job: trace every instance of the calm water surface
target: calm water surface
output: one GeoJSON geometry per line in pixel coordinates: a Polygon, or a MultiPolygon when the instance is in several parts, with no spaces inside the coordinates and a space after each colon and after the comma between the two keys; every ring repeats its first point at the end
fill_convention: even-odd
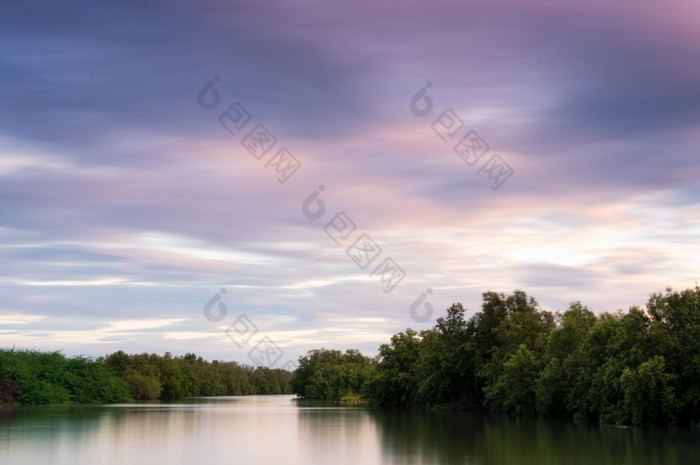
{"type": "Polygon", "coordinates": [[[66,465],[128,464],[163,465],[254,464],[322,464],[326,465],[423,464],[525,465],[568,464],[691,465],[700,464],[700,434],[684,429],[632,429],[531,420],[520,420],[492,416],[375,409],[364,407],[337,407],[293,400],[292,396],[251,396],[189,399],[180,403],[112,405],[108,406],[57,406],[6,408],[0,409],[0,464],[16,465],[39,464],[66,465]]]}

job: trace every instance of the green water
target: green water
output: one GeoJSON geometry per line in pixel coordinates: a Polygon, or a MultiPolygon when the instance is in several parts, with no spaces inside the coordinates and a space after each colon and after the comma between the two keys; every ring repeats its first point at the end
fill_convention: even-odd
{"type": "Polygon", "coordinates": [[[686,429],[637,429],[507,418],[472,414],[457,414],[330,406],[292,400],[291,395],[192,399],[177,403],[95,406],[57,406],[6,408],[0,409],[0,464],[16,465],[37,464],[68,465],[129,464],[162,465],[255,464],[322,464],[327,465],[418,464],[543,465],[550,464],[700,465],[700,434],[686,429]]]}

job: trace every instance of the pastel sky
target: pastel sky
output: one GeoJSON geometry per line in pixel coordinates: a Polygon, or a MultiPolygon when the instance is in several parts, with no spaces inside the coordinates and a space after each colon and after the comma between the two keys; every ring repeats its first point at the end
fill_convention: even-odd
{"type": "Polygon", "coordinates": [[[0,347],[61,349],[67,354],[103,355],[115,351],[188,353],[251,364],[250,351],[264,346],[280,349],[268,362],[280,367],[312,348],[358,348],[371,355],[398,330],[429,328],[452,302],[463,302],[470,315],[480,309],[482,292],[524,290],[548,310],[564,310],[577,299],[598,313],[644,304],[651,292],[692,287],[700,277],[700,4],[697,0],[639,1],[331,1],[22,1],[8,0],[0,10],[0,347]],[[251,145],[259,123],[277,140],[267,153],[251,145]],[[382,251],[370,264],[352,246],[370,237],[382,251]],[[342,211],[357,226],[331,238],[333,217],[342,211]],[[424,293],[418,313],[431,304],[435,312],[425,321],[415,321],[409,309],[424,293]],[[482,139],[460,154],[454,148],[471,130],[482,139]],[[382,264],[399,267],[400,282],[381,279],[382,264]],[[211,81],[216,93],[197,94],[211,81]],[[210,301],[210,318],[202,311],[210,301]]]}

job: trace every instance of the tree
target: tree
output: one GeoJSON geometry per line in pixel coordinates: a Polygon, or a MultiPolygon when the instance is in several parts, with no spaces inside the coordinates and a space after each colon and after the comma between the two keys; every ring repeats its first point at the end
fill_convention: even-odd
{"type": "Polygon", "coordinates": [[[467,400],[472,404],[480,397],[480,391],[476,388],[475,367],[475,345],[470,336],[469,323],[464,319],[465,310],[461,303],[454,303],[447,311],[447,317],[438,317],[436,326],[430,330],[420,332],[420,341],[419,358],[416,369],[417,385],[417,401],[431,405],[436,405],[451,401],[453,402],[467,400]]]}
{"type": "Polygon", "coordinates": [[[536,411],[535,382],[537,375],[537,364],[534,356],[525,344],[521,344],[515,353],[511,355],[503,365],[503,369],[495,383],[488,385],[485,389],[486,397],[498,410],[509,413],[533,415],[536,411]]]}
{"type": "Polygon", "coordinates": [[[570,405],[583,394],[576,389],[576,381],[580,374],[583,358],[581,354],[581,347],[590,329],[596,321],[595,315],[579,302],[573,302],[563,315],[555,315],[556,327],[551,330],[546,345],[546,349],[543,359],[543,368],[538,377],[535,387],[538,413],[543,416],[562,417],[573,414],[570,405]]]}
{"type": "Polygon", "coordinates": [[[371,379],[364,391],[366,396],[376,403],[392,405],[410,405],[416,401],[416,393],[415,388],[419,382],[416,370],[416,366],[419,359],[420,340],[416,332],[410,328],[403,332],[392,336],[390,344],[381,344],[379,351],[379,361],[377,367],[377,376],[371,379]]]}
{"type": "Polygon", "coordinates": [[[307,355],[299,358],[299,363],[291,381],[291,386],[294,393],[301,397],[309,399],[330,400],[336,401],[347,395],[354,395],[360,393],[365,383],[372,377],[374,370],[374,361],[355,350],[348,350],[344,353],[338,350],[330,350],[322,348],[308,351],[307,355]]]}
{"type": "Polygon", "coordinates": [[[162,390],[159,381],[155,378],[138,373],[138,372],[131,371],[126,374],[124,378],[128,385],[132,397],[136,400],[150,400],[159,398],[162,390]]]}
{"type": "Polygon", "coordinates": [[[655,356],[640,364],[634,371],[628,367],[624,369],[620,379],[622,388],[624,392],[624,420],[636,425],[647,424],[659,425],[675,423],[675,419],[678,412],[679,403],[675,394],[673,387],[674,376],[666,372],[664,358],[660,356],[655,356]]]}

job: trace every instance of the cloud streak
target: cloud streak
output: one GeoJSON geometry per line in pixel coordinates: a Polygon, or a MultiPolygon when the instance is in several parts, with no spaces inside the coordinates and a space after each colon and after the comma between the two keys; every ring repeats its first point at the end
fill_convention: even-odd
{"type": "Polygon", "coordinates": [[[483,291],[521,288],[533,294],[546,309],[562,309],[575,299],[600,312],[644,303],[647,294],[668,286],[689,287],[698,279],[700,216],[700,113],[697,6],[693,1],[675,0],[661,12],[653,2],[639,2],[635,8],[596,1],[574,6],[551,1],[403,2],[221,2],[157,1],[93,5],[75,0],[59,8],[49,1],[32,8],[10,1],[1,16],[0,93],[0,188],[0,331],[4,345],[43,347],[99,355],[110,350],[193,352],[209,357],[249,362],[247,351],[234,345],[223,332],[237,316],[245,314],[292,359],[313,347],[358,347],[370,354],[392,333],[414,325],[407,308],[427,288],[436,313],[458,300],[477,312],[483,291]],[[430,128],[436,117],[448,107],[513,167],[516,173],[497,191],[430,128]],[[323,231],[325,224],[342,211],[357,224],[356,236],[367,232],[407,274],[390,294],[323,231]],[[302,162],[302,168],[284,184],[240,143],[249,129],[260,122],[302,162]],[[228,104],[239,101],[250,111],[254,122],[235,138],[216,121],[228,104]],[[215,76],[223,104],[214,111],[202,110],[196,103],[196,93],[215,76]],[[203,305],[224,287],[227,320],[214,325],[203,316],[203,305]],[[302,214],[302,202],[322,184],[326,215],[313,221],[302,214]],[[431,116],[418,117],[409,112],[409,100],[430,80],[431,116]]]}

